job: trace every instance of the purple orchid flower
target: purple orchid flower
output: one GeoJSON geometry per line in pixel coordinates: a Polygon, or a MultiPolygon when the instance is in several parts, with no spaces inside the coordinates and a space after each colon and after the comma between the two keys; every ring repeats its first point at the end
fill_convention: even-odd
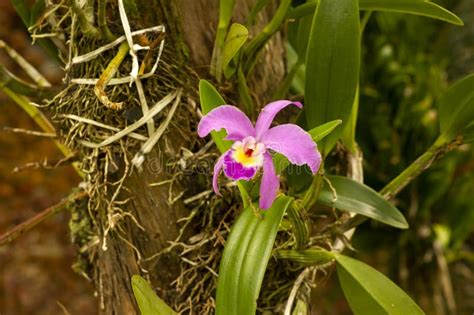
{"type": "Polygon", "coordinates": [[[261,209],[268,209],[272,204],[278,191],[280,182],[275,170],[270,150],[280,153],[287,157],[290,162],[297,165],[307,164],[314,175],[318,171],[321,161],[321,157],[316,144],[308,133],[298,126],[293,124],[283,124],[270,128],[272,122],[278,112],[289,105],[294,105],[302,109],[302,103],[283,100],[270,103],[265,106],[259,115],[254,128],[248,117],[236,107],[231,105],[222,105],[212,110],[201,119],[198,126],[198,133],[200,137],[205,137],[212,131],[225,129],[227,133],[226,139],[235,141],[230,149],[223,154],[215,164],[213,178],[213,189],[218,195],[218,177],[222,169],[225,175],[232,180],[249,180],[255,177],[259,169],[263,167],[263,174],[260,189],[260,198],[259,205],[261,209]]]}

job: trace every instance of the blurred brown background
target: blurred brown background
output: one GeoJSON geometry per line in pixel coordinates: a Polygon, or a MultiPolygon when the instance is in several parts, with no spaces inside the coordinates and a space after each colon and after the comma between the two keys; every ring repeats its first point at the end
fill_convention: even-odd
{"type": "MultiPolygon", "coordinates": [[[[70,244],[68,226],[69,214],[64,212],[49,219],[7,246],[0,246],[0,315],[45,314],[97,314],[97,307],[92,286],[83,278],[72,270],[71,266],[74,262],[75,251],[70,244]]],[[[0,91],[0,235],[24,221],[66,197],[72,188],[79,183],[79,178],[70,166],[63,166],[55,170],[30,169],[17,173],[12,173],[13,169],[26,163],[60,159],[61,154],[50,139],[3,131],[4,126],[34,130],[39,130],[33,121],[4,94],[0,91]]],[[[58,82],[62,76],[59,67],[51,63],[40,48],[32,46],[25,28],[8,0],[0,0],[0,38],[15,49],[38,69],[52,82],[58,82]]],[[[0,51],[0,63],[21,77],[21,71],[4,53],[0,51]]]]}

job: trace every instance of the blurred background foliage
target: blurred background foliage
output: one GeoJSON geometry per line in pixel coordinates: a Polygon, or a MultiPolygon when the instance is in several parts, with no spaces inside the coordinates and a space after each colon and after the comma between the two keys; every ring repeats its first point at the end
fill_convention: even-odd
{"type": "MultiPolygon", "coordinates": [[[[439,134],[437,100],[450,84],[474,71],[474,1],[445,0],[436,2],[459,15],[465,21],[465,26],[459,27],[426,18],[399,14],[377,12],[371,16],[363,34],[360,104],[357,128],[357,141],[364,155],[364,175],[366,184],[378,190],[403,170],[428,148],[439,134]]],[[[353,245],[373,266],[388,273],[404,289],[410,292],[427,314],[471,314],[474,310],[474,256],[472,252],[474,244],[474,203],[472,197],[474,190],[474,152],[471,145],[464,145],[458,149],[446,154],[396,197],[395,203],[409,221],[410,230],[398,230],[370,221],[360,226],[353,240],[353,245]]]]}

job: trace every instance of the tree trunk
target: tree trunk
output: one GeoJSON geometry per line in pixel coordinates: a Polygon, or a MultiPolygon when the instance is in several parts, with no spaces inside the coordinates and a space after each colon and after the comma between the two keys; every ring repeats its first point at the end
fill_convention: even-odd
{"type": "MultiPolygon", "coordinates": [[[[98,149],[83,147],[81,140],[96,142],[98,129],[76,124],[57,114],[74,114],[121,128],[126,126],[132,108],[139,108],[139,96],[135,87],[121,86],[117,91],[108,87],[106,92],[121,100],[125,100],[123,112],[106,109],[93,93],[93,86],[78,86],[72,83],[56,98],[52,108],[66,143],[84,158],[82,163],[90,199],[87,209],[73,210],[72,232],[74,241],[80,248],[81,270],[90,276],[95,285],[102,314],[137,314],[137,308],[131,292],[130,277],[138,273],[150,280],[160,297],[181,311],[192,313],[212,312],[213,298],[200,301],[186,310],[187,297],[176,287],[184,284],[175,281],[180,275],[186,279],[186,272],[181,256],[184,247],[177,246],[159,254],[177,238],[183,225],[178,219],[194,215],[192,210],[183,200],[210,188],[210,172],[203,177],[195,174],[180,174],[178,166],[188,163],[189,152],[198,152],[204,143],[196,137],[195,128],[199,118],[196,112],[198,79],[208,76],[218,16],[218,1],[192,0],[169,1],[165,0],[137,0],[138,15],[128,12],[132,31],[161,24],[166,25],[166,39],[162,60],[154,77],[142,81],[149,107],[172,90],[184,88],[183,98],[165,134],[146,159],[141,171],[133,168],[129,162],[140,148],[140,142],[124,139],[98,149]]],[[[259,107],[269,100],[285,71],[284,48],[281,35],[277,34],[266,46],[248,82],[259,107]]],[[[75,65],[68,71],[68,78],[89,77],[98,78],[108,62],[114,57],[115,51],[103,54],[89,65],[75,65]]],[[[86,39],[76,28],[75,41],[78,54],[83,54],[105,44],[105,42],[86,39]]],[[[108,24],[115,34],[123,34],[116,1],[108,4],[108,24]]],[[[270,3],[260,15],[256,26],[251,29],[252,36],[271,19],[277,6],[270,3]]],[[[234,20],[243,22],[254,0],[239,0],[236,5],[234,20]]],[[[188,225],[180,241],[185,243],[192,239],[198,239],[203,227],[195,222],[188,225]]],[[[199,278],[209,286],[215,286],[215,276],[209,271],[201,271],[199,278]]],[[[209,209],[218,219],[229,207],[228,203],[207,203],[212,205],[218,204],[220,209],[209,209]]],[[[131,64],[128,55],[118,72],[124,77],[130,70],[131,64]]],[[[227,88],[226,101],[237,101],[234,88],[227,88]]],[[[217,269],[219,255],[206,262],[212,268],[217,269]]],[[[143,127],[135,131],[147,135],[143,127]]],[[[160,116],[156,126],[167,116],[160,116]]],[[[191,285],[197,279],[187,279],[191,285]]],[[[223,246],[221,241],[213,246],[223,246]]],[[[207,160],[214,162],[214,155],[207,160]]]]}

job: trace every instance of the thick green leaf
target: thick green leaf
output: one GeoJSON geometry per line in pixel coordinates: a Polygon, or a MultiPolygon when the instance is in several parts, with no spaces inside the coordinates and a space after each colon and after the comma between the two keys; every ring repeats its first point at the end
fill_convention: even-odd
{"type": "Polygon", "coordinates": [[[326,176],[335,190],[336,195],[326,182],[319,195],[318,203],[345,211],[357,213],[369,217],[373,219],[392,226],[403,229],[408,228],[408,224],[402,214],[391,204],[375,191],[369,187],[346,177],[338,176],[326,176]]]}
{"type": "Polygon", "coordinates": [[[230,77],[234,73],[236,69],[228,70],[228,67],[231,61],[237,54],[245,43],[247,41],[249,33],[246,27],[237,23],[231,25],[229,30],[223,50],[222,55],[221,67],[226,77],[230,77]]]}
{"type": "Polygon", "coordinates": [[[424,313],[410,297],[394,283],[380,272],[365,264],[352,258],[340,254],[332,253],[337,262],[337,273],[345,296],[351,308],[355,315],[379,315],[383,314],[392,315],[422,315],[424,313]]]}
{"type": "Polygon", "coordinates": [[[360,53],[360,33],[359,12],[357,1],[349,0],[320,0],[314,16],[310,34],[306,62],[305,103],[305,113],[308,126],[310,128],[338,119],[342,120],[342,125],[336,129],[325,140],[320,143],[320,149],[325,156],[340,137],[344,126],[347,122],[351,112],[359,79],[360,53]]]}
{"type": "Polygon", "coordinates": [[[154,291],[150,286],[145,279],[137,275],[133,275],[131,280],[133,292],[141,313],[143,315],[177,315],[165,302],[158,297],[154,291]]]}
{"type": "MultiPolygon", "coordinates": [[[[223,105],[226,103],[222,97],[212,84],[205,80],[200,80],[199,85],[199,91],[201,106],[202,113],[206,114],[213,109],[221,105],[223,105]]],[[[211,135],[218,148],[221,153],[223,153],[228,150],[231,146],[232,142],[224,139],[226,135],[226,131],[222,130],[220,131],[215,131],[211,132],[211,135]]]]}
{"type": "Polygon", "coordinates": [[[281,250],[277,252],[277,258],[290,260],[307,265],[322,265],[330,262],[334,260],[333,254],[325,250],[321,249],[309,249],[305,250],[281,250]]]}
{"type": "Polygon", "coordinates": [[[255,205],[246,208],[234,224],[226,243],[220,265],[216,301],[216,315],[250,315],[256,313],[257,301],[264,275],[271,253],[278,229],[285,211],[292,201],[290,197],[282,196],[277,198],[272,207],[261,213],[262,218],[256,215],[253,208],[259,206],[255,205]]]}
{"type": "MultiPolygon", "coordinates": [[[[463,25],[463,21],[458,16],[433,2],[422,0],[359,0],[359,6],[360,10],[380,11],[404,13],[424,16],[444,21],[457,25],[463,25]]],[[[288,18],[292,18],[296,19],[313,14],[317,4],[313,3],[307,3],[299,6],[289,14],[288,18]]]]}
{"type": "Polygon", "coordinates": [[[440,99],[439,102],[439,114],[441,137],[444,141],[448,142],[452,141],[455,137],[463,132],[466,127],[474,121],[474,73],[453,84],[440,99]]]}

